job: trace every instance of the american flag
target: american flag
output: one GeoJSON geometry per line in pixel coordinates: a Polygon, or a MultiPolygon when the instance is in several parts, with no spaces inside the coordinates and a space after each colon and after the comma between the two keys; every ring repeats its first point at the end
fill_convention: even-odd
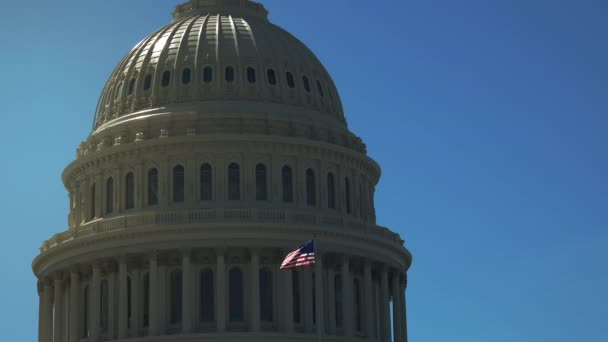
{"type": "Polygon", "coordinates": [[[297,267],[306,267],[311,266],[315,264],[315,253],[314,240],[311,240],[290,253],[286,256],[282,264],[280,269],[289,269],[297,267]]]}

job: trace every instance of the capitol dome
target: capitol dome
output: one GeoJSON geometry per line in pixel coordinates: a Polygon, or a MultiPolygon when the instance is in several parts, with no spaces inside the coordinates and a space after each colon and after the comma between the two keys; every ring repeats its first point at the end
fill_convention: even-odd
{"type": "Polygon", "coordinates": [[[65,169],[61,177],[70,197],[67,228],[44,242],[32,266],[38,282],[40,312],[39,342],[158,341],[278,341],[407,341],[405,290],[412,257],[399,234],[377,224],[374,195],[381,174],[379,165],[368,156],[364,142],[348,129],[337,89],[325,68],[304,44],[267,20],[268,12],[261,4],[248,0],[192,0],[175,8],[172,22],[141,41],[119,63],[102,91],[91,134],[77,147],[75,159],[65,169]],[[292,249],[313,238],[317,246],[315,267],[280,270],[281,262],[292,249]]]}

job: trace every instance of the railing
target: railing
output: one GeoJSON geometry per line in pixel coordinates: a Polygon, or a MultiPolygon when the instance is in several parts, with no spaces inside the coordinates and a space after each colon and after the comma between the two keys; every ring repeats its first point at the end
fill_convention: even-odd
{"type": "Polygon", "coordinates": [[[137,212],[129,213],[119,216],[105,218],[83,224],[77,227],[58,234],[43,243],[39,251],[44,252],[62,243],[83,237],[100,233],[123,230],[144,226],[166,226],[208,224],[231,222],[282,224],[303,225],[342,229],[354,233],[367,234],[380,239],[397,244],[404,244],[399,235],[383,227],[363,222],[346,216],[282,209],[260,208],[213,208],[209,209],[187,209],[167,211],[145,212],[137,212]]]}

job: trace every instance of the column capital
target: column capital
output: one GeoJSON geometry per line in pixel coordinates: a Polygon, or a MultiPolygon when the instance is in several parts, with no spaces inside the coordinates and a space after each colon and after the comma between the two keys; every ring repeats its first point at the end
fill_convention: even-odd
{"type": "Polygon", "coordinates": [[[215,252],[217,256],[225,256],[225,255],[227,251],[227,247],[221,246],[222,247],[217,247],[215,248],[215,252]]]}
{"type": "Polygon", "coordinates": [[[43,281],[39,280],[38,279],[37,286],[37,291],[39,295],[42,295],[44,291],[44,285],[43,281]]]}
{"type": "Polygon", "coordinates": [[[251,247],[253,248],[249,248],[250,255],[252,256],[254,255],[259,256],[261,252],[262,249],[258,247],[251,247]]]}
{"type": "Polygon", "coordinates": [[[181,250],[180,251],[182,258],[186,258],[190,259],[192,254],[193,249],[190,247],[183,247],[179,249],[181,250]]]}
{"type": "Polygon", "coordinates": [[[45,288],[48,287],[52,287],[53,285],[53,281],[51,277],[44,277],[42,280],[42,282],[45,288]]]}

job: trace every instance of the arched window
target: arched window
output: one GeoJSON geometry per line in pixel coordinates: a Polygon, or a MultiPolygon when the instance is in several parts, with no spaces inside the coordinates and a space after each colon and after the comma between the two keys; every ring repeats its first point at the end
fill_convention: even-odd
{"type": "Polygon", "coordinates": [[[182,319],[182,273],[180,270],[176,270],[171,272],[170,283],[170,320],[171,324],[176,324],[181,323],[182,319]]]}
{"type": "Polygon", "coordinates": [[[91,220],[95,218],[96,200],[96,184],[94,184],[91,186],[90,195],[90,200],[89,215],[89,219],[91,220]]]}
{"type": "Polygon", "coordinates": [[[100,299],[101,303],[100,320],[100,327],[102,335],[106,335],[108,333],[109,313],[109,288],[107,280],[103,280],[100,285],[100,299]]]}
{"type": "Polygon", "coordinates": [[[173,201],[176,203],[184,202],[185,196],[185,174],[184,167],[180,165],[176,165],[173,170],[173,201]]]}
{"type": "Polygon", "coordinates": [[[87,338],[90,334],[89,329],[89,298],[90,300],[89,293],[89,286],[85,286],[83,293],[82,316],[82,321],[83,325],[82,336],[83,338],[87,338]]]}
{"type": "Polygon", "coordinates": [[[240,169],[239,165],[235,163],[230,163],[228,170],[228,200],[240,200],[240,169]]]}
{"type": "Polygon", "coordinates": [[[144,327],[148,327],[149,325],[150,313],[150,277],[148,272],[144,277],[143,280],[143,319],[144,327]]]}
{"type": "Polygon", "coordinates": [[[301,322],[300,298],[300,283],[299,274],[297,270],[292,270],[292,280],[293,296],[292,301],[293,299],[293,314],[294,322],[299,323],[301,322]]]}
{"type": "Polygon", "coordinates": [[[334,176],[332,173],[328,173],[327,178],[327,188],[328,208],[331,209],[335,209],[335,187],[334,176]]]}
{"type": "Polygon", "coordinates": [[[359,279],[355,279],[354,282],[354,305],[355,327],[357,332],[363,331],[362,330],[361,307],[361,287],[359,279]]]}
{"type": "Polygon", "coordinates": [[[267,71],[267,75],[269,84],[274,85],[276,85],[276,75],[274,70],[272,69],[268,69],[267,71]]]}
{"type": "Polygon", "coordinates": [[[307,93],[310,93],[311,90],[310,85],[309,79],[305,76],[303,76],[302,81],[303,81],[303,85],[307,93]]]}
{"type": "Polygon", "coordinates": [[[214,276],[213,271],[209,270],[205,270],[200,273],[200,320],[204,322],[209,322],[214,320],[214,276]]]}
{"type": "Polygon", "coordinates": [[[213,69],[209,66],[208,66],[204,68],[203,73],[203,79],[205,83],[210,83],[213,79],[213,69]]]}
{"type": "Polygon", "coordinates": [[[286,73],[286,77],[287,83],[289,88],[295,88],[295,84],[293,74],[289,72],[286,73]]]}
{"type": "Polygon", "coordinates": [[[256,81],[256,72],[254,68],[250,67],[248,67],[247,70],[247,78],[249,83],[255,83],[256,81]]]}
{"type": "Polygon", "coordinates": [[[182,72],[182,83],[185,85],[189,84],[191,81],[191,69],[189,68],[185,68],[182,72]]]}
{"type": "Polygon", "coordinates": [[[263,269],[259,271],[260,307],[260,317],[261,321],[266,322],[273,322],[273,299],[272,272],[267,269],[263,269]]]}
{"type": "Polygon", "coordinates": [[[307,205],[311,206],[315,206],[316,204],[316,194],[315,175],[314,171],[311,169],[307,169],[306,174],[306,185],[307,205]]]}
{"type": "Polygon", "coordinates": [[[132,95],[133,94],[136,82],[136,79],[131,79],[129,84],[128,91],[128,95],[132,95]]]}
{"type": "Polygon", "coordinates": [[[283,202],[289,203],[293,202],[293,184],[292,169],[288,166],[284,166],[282,170],[282,192],[283,202]]]}
{"type": "Polygon", "coordinates": [[[225,80],[230,83],[234,81],[235,77],[234,70],[234,68],[230,66],[225,68],[225,80]]]}
{"type": "Polygon", "coordinates": [[[171,72],[167,70],[163,72],[161,81],[161,85],[162,87],[166,87],[169,86],[171,79],[171,72]]]}
{"type": "Polygon", "coordinates": [[[266,166],[262,164],[258,164],[256,167],[256,200],[263,200],[261,201],[267,200],[267,181],[266,166]]]}
{"type": "Polygon", "coordinates": [[[321,84],[319,80],[316,81],[316,82],[318,90],[320,96],[322,97],[324,96],[324,92],[321,84]]]}
{"type": "Polygon", "coordinates": [[[149,74],[145,76],[143,88],[145,92],[151,88],[152,80],[152,76],[153,75],[149,74]]]}
{"type": "Polygon", "coordinates": [[[153,168],[148,171],[148,205],[152,206],[158,204],[158,170],[155,168],[153,168]]]}
{"type": "Polygon", "coordinates": [[[346,211],[349,215],[350,214],[352,210],[351,205],[351,199],[350,186],[350,182],[348,178],[345,178],[345,199],[346,211]]]}
{"type": "Polygon", "coordinates": [[[113,211],[113,206],[114,188],[114,184],[113,179],[111,176],[106,182],[106,214],[111,214],[113,211]]]}
{"type": "Polygon", "coordinates": [[[243,285],[243,275],[240,269],[234,267],[229,273],[229,315],[230,321],[244,321],[244,308],[243,285]]]}
{"type": "Polygon", "coordinates": [[[134,193],[135,189],[134,174],[131,172],[126,175],[125,182],[125,208],[128,209],[133,209],[134,207],[135,198],[134,193]]]}
{"type": "Polygon", "coordinates": [[[336,275],[334,284],[335,298],[335,321],[337,327],[343,327],[343,298],[342,283],[342,279],[341,275],[336,275]]]}
{"type": "Polygon", "coordinates": [[[202,201],[212,201],[212,167],[208,164],[203,164],[200,169],[200,197],[202,201]]]}
{"type": "Polygon", "coordinates": [[[116,89],[115,97],[115,101],[118,101],[122,96],[123,91],[124,87],[124,81],[120,81],[120,82],[117,88],[116,89]]]}

